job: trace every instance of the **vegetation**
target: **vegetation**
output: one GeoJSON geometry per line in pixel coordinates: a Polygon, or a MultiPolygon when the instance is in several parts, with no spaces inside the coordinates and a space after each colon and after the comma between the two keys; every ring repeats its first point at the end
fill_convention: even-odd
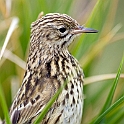
{"type": "MultiPolygon", "coordinates": [[[[71,53],[79,60],[80,64],[84,71],[85,76],[84,89],[85,104],[84,105],[84,112],[82,122],[84,124],[104,124],[123,124],[124,122],[124,72],[123,62],[124,60],[123,54],[124,50],[124,45],[123,38],[124,40],[123,18],[121,14],[122,13],[121,9],[123,9],[124,0],[93,0],[89,1],[85,0],[50,0],[18,0],[8,1],[0,0],[0,49],[2,50],[0,54],[0,111],[0,117],[1,119],[5,118],[8,124],[10,123],[8,111],[11,104],[13,98],[21,84],[24,72],[26,59],[28,54],[29,47],[30,31],[30,27],[31,23],[37,19],[38,14],[42,11],[46,14],[46,13],[53,12],[65,13],[71,16],[75,19],[81,24],[85,24],[86,27],[90,27],[99,30],[99,34],[84,34],[77,38],[74,42],[69,48],[71,53]]],[[[42,118],[49,108],[52,103],[61,91],[62,87],[50,102],[38,119],[36,123],[42,118]]]]}

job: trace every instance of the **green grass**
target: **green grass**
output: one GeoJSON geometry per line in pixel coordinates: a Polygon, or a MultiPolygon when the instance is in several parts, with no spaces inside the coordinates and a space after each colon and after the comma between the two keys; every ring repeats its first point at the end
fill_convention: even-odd
{"type": "Polygon", "coordinates": [[[114,79],[113,85],[109,93],[106,101],[100,113],[96,119],[94,119],[96,120],[91,123],[96,124],[97,124],[101,122],[102,123],[106,123],[107,121],[106,115],[113,110],[117,108],[120,104],[124,103],[124,96],[123,96],[113,104],[112,103],[113,98],[115,93],[115,91],[117,87],[117,86],[120,76],[124,61],[124,57],[123,57],[118,70],[115,80],[114,79]]]}
{"type": "Polygon", "coordinates": [[[6,119],[7,124],[11,124],[10,121],[9,114],[6,103],[4,96],[4,95],[1,84],[0,85],[0,101],[3,113],[4,113],[5,121],[6,119]]]}
{"type": "MultiPolygon", "coordinates": [[[[30,24],[37,19],[38,14],[43,10],[44,14],[51,12],[56,12],[65,13],[71,16],[77,20],[81,24],[85,24],[86,27],[90,27],[98,30],[99,32],[96,34],[84,34],[77,38],[74,42],[69,48],[70,52],[79,60],[80,64],[84,71],[85,75],[84,91],[85,99],[84,109],[82,123],[87,124],[91,123],[94,124],[101,123],[112,124],[116,123],[123,124],[124,120],[123,116],[124,114],[124,95],[124,86],[123,88],[124,77],[123,70],[124,72],[123,63],[121,60],[124,52],[123,48],[124,44],[123,40],[124,36],[123,22],[121,25],[119,18],[124,19],[120,13],[121,9],[123,10],[123,0],[106,0],[108,1],[100,0],[91,0],[90,2],[86,0],[80,0],[76,1],[72,0],[53,0],[49,1],[37,0],[36,1],[32,0],[13,0],[12,5],[6,6],[2,0],[0,4],[0,22],[0,28],[1,26],[0,35],[0,49],[4,47],[6,48],[2,57],[0,61],[0,111],[0,118],[3,119],[5,118],[8,124],[10,123],[8,113],[9,108],[11,105],[12,100],[19,87],[21,84],[24,72],[26,58],[27,58],[29,48],[30,28],[30,24]],[[7,33],[11,26],[11,24],[14,18],[12,17],[17,17],[19,20],[18,27],[15,25],[8,41],[9,41],[5,46],[5,39],[8,39],[7,33]],[[118,66],[119,70],[117,71],[118,66]]],[[[42,119],[47,111],[61,91],[61,88],[45,108],[43,112],[38,119],[36,123],[39,122],[39,119],[42,119]]]]}

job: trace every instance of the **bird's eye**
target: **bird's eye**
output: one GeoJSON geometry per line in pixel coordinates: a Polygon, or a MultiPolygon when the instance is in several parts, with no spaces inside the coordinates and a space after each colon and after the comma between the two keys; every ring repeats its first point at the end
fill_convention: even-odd
{"type": "Polygon", "coordinates": [[[64,33],[66,30],[66,28],[63,27],[58,30],[62,33],[64,33]]]}

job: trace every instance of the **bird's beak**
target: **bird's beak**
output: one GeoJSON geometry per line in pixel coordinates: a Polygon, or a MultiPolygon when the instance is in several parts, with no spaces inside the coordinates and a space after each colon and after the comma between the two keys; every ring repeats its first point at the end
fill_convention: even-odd
{"type": "Polygon", "coordinates": [[[78,28],[75,28],[72,33],[74,34],[87,33],[97,33],[98,31],[91,28],[87,28],[82,26],[78,26],[78,28]]]}

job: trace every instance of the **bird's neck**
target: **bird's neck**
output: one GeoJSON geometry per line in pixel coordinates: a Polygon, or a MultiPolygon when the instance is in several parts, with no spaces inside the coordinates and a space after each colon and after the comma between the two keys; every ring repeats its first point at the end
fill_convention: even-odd
{"type": "Polygon", "coordinates": [[[40,68],[44,68],[45,63],[46,63],[52,60],[52,59],[56,59],[60,56],[64,57],[65,58],[69,57],[67,56],[70,55],[68,49],[66,48],[63,49],[56,45],[51,46],[47,45],[41,45],[43,46],[39,46],[36,48],[32,48],[31,46],[28,59],[27,64],[27,69],[30,68],[33,70],[34,70],[40,67],[40,68]]]}
{"type": "MultiPolygon", "coordinates": [[[[34,49],[34,51],[30,51],[29,54],[29,55],[26,67],[26,70],[23,81],[24,84],[27,80],[27,78],[32,77],[44,77],[48,76],[49,78],[49,73],[51,70],[51,66],[55,64],[55,62],[58,63],[63,59],[61,58],[65,59],[64,58],[66,59],[70,57],[72,55],[70,55],[68,50],[66,49],[64,50],[52,48],[50,49],[51,48],[47,49],[49,48],[46,49],[45,47],[40,48],[42,49],[34,49]],[[54,62],[54,64],[51,63],[54,62]],[[33,76],[34,75],[36,76],[33,76]]],[[[33,49],[29,49],[31,50],[33,49]]],[[[53,66],[52,68],[54,68],[53,66]]]]}

